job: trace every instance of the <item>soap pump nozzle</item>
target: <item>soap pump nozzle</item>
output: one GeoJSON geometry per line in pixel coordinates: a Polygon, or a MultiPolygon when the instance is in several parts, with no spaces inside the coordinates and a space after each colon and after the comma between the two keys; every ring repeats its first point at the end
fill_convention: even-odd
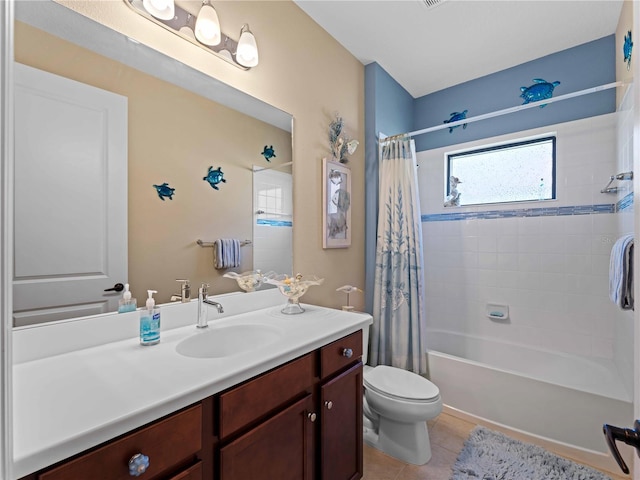
{"type": "Polygon", "coordinates": [[[125,289],[123,295],[123,299],[127,301],[131,299],[131,293],[129,289],[129,285],[127,282],[124,287],[125,289]]]}
{"type": "Polygon", "coordinates": [[[146,307],[148,310],[152,310],[154,308],[155,304],[155,299],[153,298],[153,294],[158,292],[154,290],[147,290],[148,296],[148,298],[146,302],[146,307]]]}

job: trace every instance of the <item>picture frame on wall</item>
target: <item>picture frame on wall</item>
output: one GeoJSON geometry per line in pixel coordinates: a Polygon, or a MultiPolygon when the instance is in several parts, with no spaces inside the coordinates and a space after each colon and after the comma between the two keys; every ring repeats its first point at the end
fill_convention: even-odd
{"type": "Polygon", "coordinates": [[[351,170],[344,164],[323,158],[323,216],[323,248],[348,248],[351,244],[351,170]]]}

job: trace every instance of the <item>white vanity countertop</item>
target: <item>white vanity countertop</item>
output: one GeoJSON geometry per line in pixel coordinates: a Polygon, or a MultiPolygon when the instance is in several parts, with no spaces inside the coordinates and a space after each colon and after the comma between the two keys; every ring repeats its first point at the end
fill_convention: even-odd
{"type": "MultiPolygon", "coordinates": [[[[176,316],[181,310],[188,318],[188,325],[162,331],[159,345],[143,347],[136,336],[38,358],[31,358],[13,366],[13,401],[14,475],[18,478],[62,460],[223,390],[369,325],[373,321],[369,314],[344,312],[305,304],[306,313],[296,315],[282,315],[280,310],[284,302],[280,295],[276,305],[214,320],[215,314],[209,313],[209,329],[196,330],[194,303],[167,307],[169,316],[176,316]],[[264,324],[279,328],[284,334],[272,344],[246,352],[220,358],[190,358],[176,352],[176,345],[187,337],[237,323],[264,324]]],[[[13,348],[26,349],[38,334],[33,330],[13,333],[18,339],[13,348]],[[21,333],[29,338],[29,342],[20,339],[21,333]]],[[[133,313],[104,317],[108,320],[120,320],[129,314],[137,330],[138,314],[133,313]]],[[[67,321],[65,336],[74,330],[67,321]]],[[[14,358],[29,357],[22,352],[16,352],[14,358]]],[[[173,318],[166,323],[175,324],[173,318]]]]}

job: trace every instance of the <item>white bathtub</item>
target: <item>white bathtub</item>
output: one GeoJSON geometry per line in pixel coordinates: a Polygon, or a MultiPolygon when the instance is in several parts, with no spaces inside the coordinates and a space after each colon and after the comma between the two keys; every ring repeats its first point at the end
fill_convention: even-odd
{"type": "Polygon", "coordinates": [[[619,373],[612,361],[579,357],[531,349],[524,346],[450,332],[429,329],[427,335],[428,357],[431,380],[439,387],[444,404],[454,410],[478,419],[503,426],[560,446],[581,450],[608,458],[607,448],[602,431],[603,422],[626,427],[633,419],[632,397],[625,387],[619,373]]]}

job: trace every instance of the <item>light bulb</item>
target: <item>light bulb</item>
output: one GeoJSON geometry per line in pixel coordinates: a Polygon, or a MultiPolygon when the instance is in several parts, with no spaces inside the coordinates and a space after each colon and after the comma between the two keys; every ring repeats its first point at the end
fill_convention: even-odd
{"type": "Polygon", "coordinates": [[[238,63],[246,67],[254,67],[258,65],[259,59],[258,51],[255,37],[249,29],[248,25],[245,24],[242,28],[240,37],[238,43],[236,54],[236,59],[238,63]]]}
{"type": "Polygon", "coordinates": [[[215,46],[219,44],[221,40],[221,35],[219,19],[216,10],[210,5],[205,3],[201,8],[196,20],[195,29],[195,35],[198,41],[206,45],[215,46]]]}
{"type": "Polygon", "coordinates": [[[145,10],[155,17],[162,20],[170,20],[174,18],[175,12],[175,7],[174,0],[143,0],[143,6],[145,10]]]}

